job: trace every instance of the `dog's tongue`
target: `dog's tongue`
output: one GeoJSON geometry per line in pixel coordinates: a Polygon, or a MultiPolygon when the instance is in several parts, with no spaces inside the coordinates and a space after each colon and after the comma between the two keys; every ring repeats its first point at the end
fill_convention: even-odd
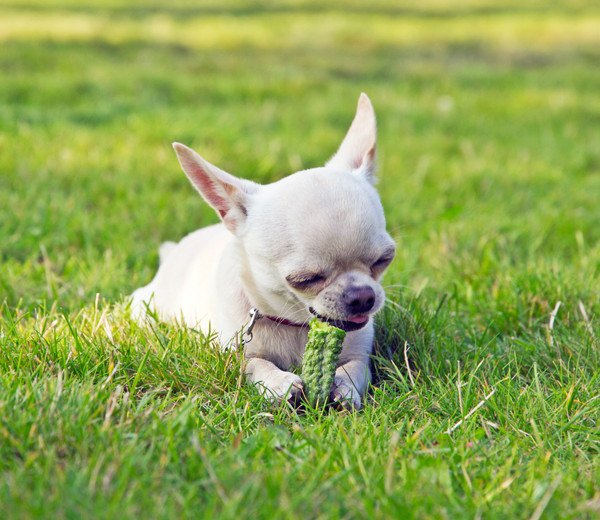
{"type": "Polygon", "coordinates": [[[365,323],[368,319],[368,315],[357,315],[355,316],[349,317],[348,320],[349,321],[353,323],[360,324],[365,323]]]}

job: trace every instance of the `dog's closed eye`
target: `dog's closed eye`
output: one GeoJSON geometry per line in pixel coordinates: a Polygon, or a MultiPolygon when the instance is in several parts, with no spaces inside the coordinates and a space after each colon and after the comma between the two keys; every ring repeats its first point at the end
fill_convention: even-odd
{"type": "Polygon", "coordinates": [[[391,263],[395,256],[395,251],[392,250],[385,253],[371,265],[371,271],[374,273],[379,273],[385,269],[391,263]]]}
{"type": "Polygon", "coordinates": [[[321,285],[326,280],[326,276],[321,273],[297,273],[286,276],[286,280],[290,286],[298,290],[306,290],[315,288],[321,285]]]}

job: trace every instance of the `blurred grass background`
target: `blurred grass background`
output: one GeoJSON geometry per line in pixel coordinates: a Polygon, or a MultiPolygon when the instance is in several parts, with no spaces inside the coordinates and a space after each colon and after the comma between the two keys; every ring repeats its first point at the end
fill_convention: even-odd
{"type": "Polygon", "coordinates": [[[7,2],[1,6],[0,101],[2,168],[3,287],[11,303],[37,303],[50,296],[70,308],[100,292],[112,300],[149,278],[157,244],[215,219],[199,201],[176,166],[169,142],[176,140],[195,146],[214,162],[239,175],[267,182],[299,169],[321,164],[335,149],[350,120],[359,91],[369,92],[379,113],[382,191],[392,231],[402,240],[399,264],[414,271],[410,280],[420,286],[425,278],[444,283],[448,267],[481,248],[500,248],[506,262],[560,258],[576,264],[599,237],[597,198],[600,191],[599,69],[600,11],[586,2],[526,3],[377,2],[366,7],[363,3],[207,3],[171,2],[168,8],[158,2],[7,2]],[[53,264],[51,269],[37,259],[40,254],[53,264]],[[49,277],[45,291],[39,283],[49,277]]]}
{"type": "MultiPolygon", "coordinates": [[[[84,363],[68,356],[76,341],[66,327],[52,333],[65,343],[48,344],[39,330],[90,310],[98,292],[107,307],[149,280],[155,271],[158,245],[217,219],[187,183],[169,143],[184,142],[227,171],[265,183],[323,162],[335,151],[351,120],[359,92],[368,92],[378,112],[381,192],[391,232],[398,242],[398,256],[386,278],[390,304],[380,319],[379,352],[392,354],[407,337],[424,382],[420,391],[409,388],[393,366],[380,361],[378,375],[390,385],[368,413],[369,424],[381,426],[400,409],[415,420],[407,428],[405,479],[399,488],[383,486],[374,473],[371,494],[360,503],[362,489],[351,476],[362,463],[349,454],[347,493],[332,485],[324,491],[352,503],[357,516],[394,511],[393,493],[402,494],[406,510],[428,515],[516,517],[535,513],[555,475],[564,475],[547,510],[554,517],[585,516],[598,507],[597,418],[600,233],[600,5],[590,1],[505,1],[242,2],[5,0],[0,5],[0,257],[0,323],[6,415],[25,379],[41,386],[29,398],[30,415],[45,409],[44,392],[53,390],[59,368],[78,381],[105,380],[110,346],[90,332],[90,358],[84,363]],[[436,473],[437,463],[417,451],[438,449],[434,430],[447,428],[458,398],[454,379],[474,377],[483,362],[483,385],[510,376],[511,386],[493,410],[501,431],[471,459],[462,451],[474,438],[470,429],[453,445],[448,483],[436,473]],[[478,469],[475,487],[461,476],[467,459],[478,469]],[[548,317],[558,301],[562,302],[553,333],[547,329],[548,317]],[[565,398],[571,411],[575,391],[581,410],[563,415],[565,398]],[[21,356],[31,356],[31,367],[23,370],[21,356]],[[35,359],[50,360],[38,373],[35,359]],[[548,464],[548,452],[559,462],[548,464]]],[[[131,516],[158,506],[164,496],[140,498],[143,486],[124,500],[119,488],[89,497],[88,509],[64,498],[90,477],[95,464],[109,466],[127,444],[126,437],[110,439],[116,452],[101,464],[98,454],[65,459],[75,476],[54,489],[57,515],[128,503],[123,514],[131,516]]],[[[176,387],[193,397],[193,380],[211,370],[208,358],[180,381],[179,367],[142,371],[145,346],[154,352],[156,341],[116,320],[124,341],[139,345],[121,361],[136,367],[115,376],[114,384],[176,387]]],[[[26,496],[35,504],[44,504],[43,482],[27,496],[28,485],[53,467],[40,444],[36,462],[14,462],[17,439],[29,439],[32,419],[19,435],[4,422],[4,473],[13,506],[26,496]]],[[[280,430],[261,430],[263,407],[244,389],[235,394],[253,404],[237,425],[200,412],[188,431],[168,434],[184,446],[193,428],[219,431],[227,444],[239,434],[255,435],[256,446],[279,444],[280,430]]],[[[260,473],[263,451],[251,451],[251,463],[213,438],[204,456],[224,458],[223,487],[235,490],[246,469],[260,473]]],[[[358,417],[300,423],[317,440],[347,425],[357,437],[368,434],[389,446],[389,431],[369,431],[358,417]]],[[[149,461],[147,485],[184,494],[175,511],[187,511],[190,480],[170,487],[164,482],[181,477],[181,466],[155,468],[149,461]]],[[[74,404],[97,391],[98,400],[73,428],[86,428],[113,393],[92,383],[80,392],[72,386],[74,404]]],[[[307,510],[311,495],[300,495],[289,507],[272,501],[261,511],[292,515],[307,510]]],[[[366,451],[374,472],[387,468],[387,453],[366,451]]],[[[218,513],[243,511],[242,502],[227,506],[207,499],[218,513]]],[[[304,486],[306,474],[285,469],[279,476],[304,486]]],[[[56,455],[62,448],[50,430],[44,441],[56,455]]],[[[130,458],[125,465],[134,477],[139,472],[139,460],[130,458]]],[[[174,404],[172,422],[184,413],[174,404]]],[[[329,459],[322,451],[312,462],[329,459]]]]}

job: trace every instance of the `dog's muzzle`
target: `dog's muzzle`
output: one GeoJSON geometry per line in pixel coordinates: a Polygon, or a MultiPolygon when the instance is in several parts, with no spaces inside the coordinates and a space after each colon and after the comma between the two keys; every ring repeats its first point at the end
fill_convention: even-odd
{"type": "Polygon", "coordinates": [[[328,323],[347,332],[358,330],[364,327],[369,321],[369,315],[365,314],[358,314],[351,317],[347,320],[334,319],[317,313],[315,309],[309,306],[309,312],[320,320],[328,323]]]}

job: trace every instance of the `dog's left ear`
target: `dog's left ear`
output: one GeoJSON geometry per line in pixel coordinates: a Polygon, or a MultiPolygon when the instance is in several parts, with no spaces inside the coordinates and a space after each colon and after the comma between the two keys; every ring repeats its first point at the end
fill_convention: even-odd
{"type": "Polygon", "coordinates": [[[180,143],[173,143],[173,147],[183,170],[193,185],[206,201],[215,209],[225,225],[232,233],[236,232],[247,217],[250,198],[253,193],[257,192],[260,186],[255,183],[236,177],[222,170],[205,160],[193,150],[180,143]]]}
{"type": "Polygon", "coordinates": [[[327,162],[326,166],[337,169],[356,173],[362,175],[373,185],[376,181],[375,175],[376,169],[376,119],[374,109],[370,100],[365,93],[361,93],[358,102],[357,110],[353,121],[343,141],[335,155],[327,162]]]}

